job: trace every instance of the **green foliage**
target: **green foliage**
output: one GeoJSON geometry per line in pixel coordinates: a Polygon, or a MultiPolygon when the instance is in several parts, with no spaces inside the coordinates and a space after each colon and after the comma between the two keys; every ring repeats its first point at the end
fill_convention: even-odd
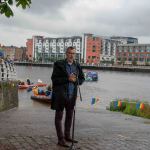
{"type": "Polygon", "coordinates": [[[140,110],[137,112],[138,116],[150,119],[150,105],[146,104],[145,105],[145,106],[143,110],[140,110]]]}
{"type": "Polygon", "coordinates": [[[31,1],[32,0],[16,0],[16,6],[19,7],[17,6],[22,6],[23,9],[26,9],[27,6],[30,7],[31,1]]]}
{"type": "Polygon", "coordinates": [[[11,9],[7,3],[3,3],[1,4],[0,5],[0,12],[1,14],[5,14],[6,18],[7,17],[13,16],[13,13],[11,9]]]}
{"type": "Polygon", "coordinates": [[[132,65],[135,66],[137,65],[137,59],[135,59],[132,61],[132,65]]]}
{"type": "Polygon", "coordinates": [[[134,102],[130,102],[132,103],[127,103],[125,108],[123,112],[127,114],[129,114],[137,116],[136,107],[136,103],[134,102]]]}
{"type": "Polygon", "coordinates": [[[122,99],[123,100],[118,99],[117,100],[111,101],[110,104],[110,111],[120,111],[126,114],[135,115],[133,116],[138,116],[150,119],[150,104],[146,102],[141,102],[144,103],[144,109],[140,109],[139,107],[139,110],[136,106],[137,103],[142,103],[138,100],[122,99]],[[118,105],[118,101],[122,101],[120,102],[122,103],[120,107],[118,105]]]}
{"type": "MultiPolygon", "coordinates": [[[[4,14],[6,17],[10,17],[14,15],[14,14],[10,6],[11,6],[15,3],[14,2],[13,0],[4,0],[2,3],[0,0],[0,14],[4,14]]],[[[31,1],[32,0],[15,0],[16,6],[17,7],[23,7],[21,8],[26,9],[28,7],[30,7],[31,1]]]]}
{"type": "Polygon", "coordinates": [[[150,65],[149,62],[145,62],[145,65],[148,66],[150,65]]]}

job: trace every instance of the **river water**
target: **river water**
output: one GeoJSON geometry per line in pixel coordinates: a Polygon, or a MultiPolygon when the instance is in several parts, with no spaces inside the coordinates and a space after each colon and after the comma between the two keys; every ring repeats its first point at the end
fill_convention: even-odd
{"type": "MultiPolygon", "coordinates": [[[[146,73],[121,72],[113,71],[105,71],[99,70],[101,71],[98,71],[99,80],[96,82],[86,82],[81,86],[80,86],[82,98],[82,103],[78,97],[77,101],[77,107],[91,109],[104,108],[109,105],[110,101],[115,99],[118,98],[122,98],[139,99],[141,100],[150,102],[150,74],[146,73]],[[98,98],[99,100],[95,105],[91,105],[91,102],[92,98],[98,98]]],[[[17,79],[20,79],[25,81],[28,77],[32,82],[36,83],[40,78],[44,83],[50,84],[51,82],[51,78],[52,70],[54,70],[50,67],[45,67],[25,66],[16,66],[17,75],[17,79]]],[[[29,106],[35,105],[39,105],[41,104],[37,102],[31,103],[30,97],[32,93],[31,91],[30,93],[25,90],[19,90],[19,93],[20,107],[22,107],[29,104],[29,106]]]]}

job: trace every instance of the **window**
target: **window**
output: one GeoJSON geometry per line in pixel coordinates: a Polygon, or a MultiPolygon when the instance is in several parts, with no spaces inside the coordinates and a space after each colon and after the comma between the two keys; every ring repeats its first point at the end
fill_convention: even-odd
{"type": "Polygon", "coordinates": [[[132,52],[133,51],[132,48],[129,48],[129,52],[132,52]]]}
{"type": "Polygon", "coordinates": [[[144,52],[144,49],[141,49],[140,52],[144,52]]]}
{"type": "Polygon", "coordinates": [[[127,48],[124,48],[124,52],[127,52],[127,48]]]}
{"type": "Polygon", "coordinates": [[[139,61],[144,61],[144,58],[139,58],[139,61]]]}
{"type": "Polygon", "coordinates": [[[96,37],[93,37],[93,41],[97,40],[96,39],[96,37]]]}
{"type": "Polygon", "coordinates": [[[119,47],[119,52],[123,51],[122,50],[122,47],[119,47]]]}
{"type": "Polygon", "coordinates": [[[150,58],[147,58],[147,62],[150,62],[150,58]]]}
{"type": "Polygon", "coordinates": [[[92,52],[96,52],[96,46],[94,44],[93,47],[92,52]]]}
{"type": "Polygon", "coordinates": [[[132,54],[129,54],[129,57],[132,57],[132,54]]]}

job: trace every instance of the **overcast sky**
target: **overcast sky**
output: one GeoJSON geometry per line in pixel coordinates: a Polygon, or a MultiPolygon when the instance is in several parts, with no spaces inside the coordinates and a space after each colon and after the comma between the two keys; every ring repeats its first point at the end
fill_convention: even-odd
{"type": "Polygon", "coordinates": [[[0,14],[0,43],[4,45],[26,46],[26,40],[34,35],[41,35],[47,37],[53,37],[68,36],[81,35],[84,33],[91,33],[102,36],[130,36],[139,38],[139,43],[150,43],[150,17],[149,19],[150,11],[150,0],[32,0],[31,7],[25,10],[20,9],[15,7],[13,8],[14,12],[14,17],[8,18],[0,14]]]}

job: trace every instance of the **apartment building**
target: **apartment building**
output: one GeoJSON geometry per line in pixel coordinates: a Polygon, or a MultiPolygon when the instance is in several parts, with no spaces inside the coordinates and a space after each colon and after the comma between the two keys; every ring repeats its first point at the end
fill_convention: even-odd
{"type": "Polygon", "coordinates": [[[133,37],[127,37],[117,36],[113,36],[109,38],[111,38],[111,39],[119,42],[119,44],[130,44],[135,43],[133,44],[138,44],[138,39],[133,37]]]}
{"type": "Polygon", "coordinates": [[[26,47],[22,47],[10,46],[1,46],[0,49],[2,49],[4,53],[4,58],[8,58],[12,60],[21,60],[21,61],[25,59],[26,59],[26,47]]]}
{"type": "Polygon", "coordinates": [[[33,60],[38,61],[52,61],[52,62],[56,60],[63,59],[65,58],[65,54],[66,50],[67,47],[72,46],[76,49],[76,57],[77,61],[81,62],[81,58],[82,42],[82,37],[78,36],[66,37],[53,38],[47,37],[46,38],[42,36],[33,36],[32,39],[28,40],[27,43],[27,54],[31,56],[33,60]]]}
{"type": "Polygon", "coordinates": [[[27,48],[26,52],[27,60],[30,60],[31,61],[33,57],[33,39],[27,39],[27,40],[26,44],[27,48]]]}
{"type": "Polygon", "coordinates": [[[83,44],[82,55],[82,59],[84,63],[91,64],[95,64],[95,65],[100,63],[100,56],[102,44],[102,39],[98,36],[92,35],[94,34],[87,34],[89,33],[83,35],[83,41],[82,46],[83,44]]]}
{"type": "Polygon", "coordinates": [[[132,64],[133,61],[136,61],[137,63],[138,64],[145,65],[143,64],[150,63],[150,44],[125,44],[123,45],[119,45],[117,46],[116,57],[116,61],[117,63],[122,62],[125,64],[132,64]]]}
{"type": "Polygon", "coordinates": [[[113,36],[111,37],[101,37],[102,39],[102,47],[100,61],[107,61],[109,62],[113,60],[114,61],[116,61],[116,51],[117,45],[121,44],[120,45],[135,43],[136,44],[138,43],[138,39],[137,38],[129,37],[113,36]]]}
{"type": "Polygon", "coordinates": [[[103,61],[101,62],[106,61],[110,61],[114,60],[115,62],[116,56],[115,58],[116,54],[116,49],[118,42],[118,41],[113,40],[109,38],[102,38],[102,43],[101,54],[100,61],[103,61]]]}

